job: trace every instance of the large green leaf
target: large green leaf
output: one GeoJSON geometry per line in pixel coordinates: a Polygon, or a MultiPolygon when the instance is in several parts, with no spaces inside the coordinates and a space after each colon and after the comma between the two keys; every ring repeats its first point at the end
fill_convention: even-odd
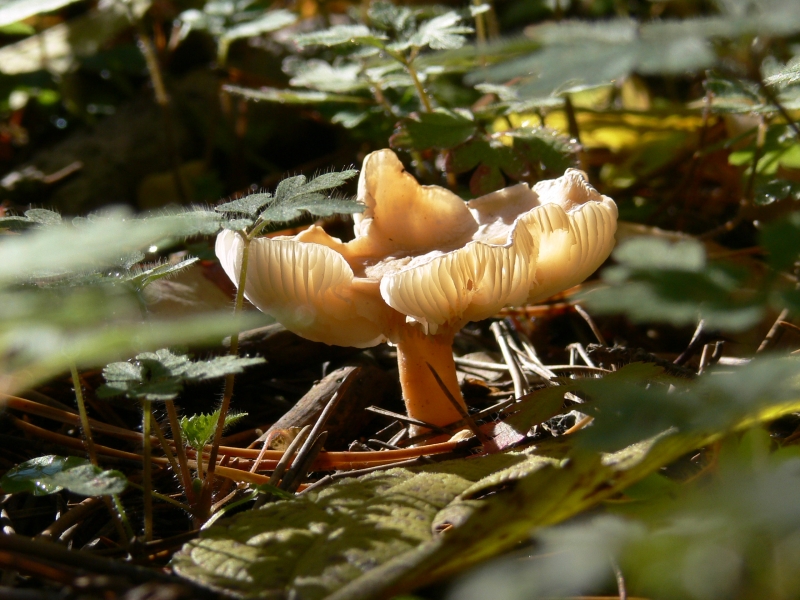
{"type": "Polygon", "coordinates": [[[335,484],[319,492],[300,496],[292,500],[273,503],[260,510],[237,515],[223,525],[216,525],[205,531],[200,539],[186,546],[175,558],[172,565],[178,573],[216,588],[231,590],[248,597],[272,597],[281,590],[290,590],[303,599],[322,598],[376,566],[410,550],[432,538],[432,526],[436,517],[456,496],[493,471],[529,460],[538,465],[547,460],[521,455],[497,455],[463,463],[445,463],[432,472],[395,469],[335,484]]]}
{"type": "Polygon", "coordinates": [[[678,326],[695,324],[703,318],[709,327],[739,332],[755,324],[763,315],[764,290],[743,290],[750,273],[737,265],[707,261],[704,248],[701,243],[690,238],[674,243],[658,238],[642,237],[623,242],[612,254],[619,264],[602,271],[602,277],[607,286],[585,294],[586,304],[597,313],[624,313],[634,322],[666,322],[678,326]]]}
{"type": "Polygon", "coordinates": [[[50,494],[66,489],[77,494],[87,496],[97,496],[119,494],[127,487],[127,480],[121,472],[113,470],[104,471],[99,467],[91,464],[86,459],[49,455],[31,459],[7,471],[0,481],[0,486],[6,493],[29,492],[37,496],[50,494]]]}

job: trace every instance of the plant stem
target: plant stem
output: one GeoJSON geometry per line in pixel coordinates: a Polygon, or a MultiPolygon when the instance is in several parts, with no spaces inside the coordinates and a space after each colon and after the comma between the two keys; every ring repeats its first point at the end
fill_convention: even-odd
{"type": "MultiPolygon", "coordinates": [[[[219,410],[219,415],[207,464],[206,475],[204,479],[198,509],[198,517],[204,521],[209,516],[217,457],[222,435],[234,388],[235,377],[232,373],[226,376],[223,398],[219,410]]],[[[246,284],[246,278],[249,259],[249,247],[256,230],[255,228],[250,235],[240,234],[243,240],[242,258],[234,310],[234,315],[239,315],[242,309],[246,284]]],[[[239,330],[232,333],[229,354],[234,357],[238,356],[239,330]]],[[[198,452],[198,466],[202,455],[198,452]]]]}
{"type": "Polygon", "coordinates": [[[88,456],[93,465],[98,465],[97,457],[92,437],[91,429],[86,409],[80,380],[76,365],[74,363],[70,365],[71,375],[75,392],[76,400],[77,405],[81,422],[81,426],[88,456]]]}
{"type": "MultiPolygon", "coordinates": [[[[92,464],[98,466],[97,456],[92,436],[91,428],[86,410],[79,374],[76,365],[72,362],[70,368],[83,435],[87,453],[92,464]]],[[[102,497],[112,518],[123,546],[128,549],[130,541],[134,536],[122,504],[118,495],[112,495],[113,502],[106,496],[102,497]]]]}
{"type": "Polygon", "coordinates": [[[143,466],[142,483],[144,502],[144,531],[145,541],[152,541],[153,537],[152,492],[151,440],[151,431],[152,403],[147,400],[141,400],[142,407],[143,419],[142,423],[143,443],[143,466]]]}
{"type": "Polygon", "coordinates": [[[433,109],[430,97],[422,85],[417,72],[413,65],[415,55],[413,54],[407,58],[401,55],[399,59],[406,69],[412,79],[414,85],[421,102],[424,108],[425,112],[433,112],[433,109]]]}
{"type": "MultiPolygon", "coordinates": [[[[191,507],[185,504],[170,497],[151,490],[150,493],[153,497],[177,507],[187,512],[191,510],[191,507]]],[[[145,490],[145,486],[137,484],[133,482],[129,482],[130,485],[143,491],[145,490]]]]}
{"type": "Polygon", "coordinates": [[[190,473],[181,430],[176,409],[173,402],[166,402],[167,414],[176,451],[182,483],[187,500],[190,505],[194,506],[196,498],[195,497],[191,473],[190,473]]]}

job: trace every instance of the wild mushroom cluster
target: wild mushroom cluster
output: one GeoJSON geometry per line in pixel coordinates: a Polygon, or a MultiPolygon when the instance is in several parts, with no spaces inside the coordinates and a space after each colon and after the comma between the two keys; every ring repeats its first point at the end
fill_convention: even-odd
{"type": "MultiPolygon", "coordinates": [[[[420,185],[390,149],[374,152],[365,157],[358,185],[358,198],[367,209],[354,217],[354,240],[344,243],[315,225],[292,237],[257,238],[251,242],[244,296],[261,310],[273,316],[288,329],[305,338],[334,345],[369,347],[388,341],[396,346],[402,392],[409,417],[442,427],[463,417],[434,378],[433,369],[462,409],[466,408],[459,388],[452,351],[453,337],[467,322],[493,317],[502,307],[536,302],[582,281],[600,266],[613,249],[618,211],[614,201],[591,188],[582,172],[571,168],[560,178],[538,182],[533,188],[523,183],[466,202],[444,187],[420,185]]],[[[237,286],[244,242],[236,232],[225,230],[217,236],[216,252],[226,273],[237,286]]]]}

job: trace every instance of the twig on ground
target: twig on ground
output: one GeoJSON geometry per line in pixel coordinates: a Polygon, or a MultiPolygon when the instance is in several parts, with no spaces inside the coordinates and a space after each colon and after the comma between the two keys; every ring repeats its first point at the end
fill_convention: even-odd
{"type": "Polygon", "coordinates": [[[576,303],[574,306],[575,311],[581,316],[588,325],[600,345],[606,346],[607,344],[602,334],[594,321],[587,311],[583,307],[576,303]]]}

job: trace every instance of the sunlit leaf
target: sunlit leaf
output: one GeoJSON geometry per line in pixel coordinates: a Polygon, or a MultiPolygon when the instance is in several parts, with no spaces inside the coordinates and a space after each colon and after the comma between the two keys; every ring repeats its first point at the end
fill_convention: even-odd
{"type": "MultiPolygon", "coordinates": [[[[180,419],[180,424],[182,435],[186,444],[198,451],[201,451],[203,447],[211,440],[215,432],[221,411],[217,410],[209,414],[200,413],[188,417],[184,416],[180,419]]],[[[230,412],[226,414],[225,423],[225,428],[230,427],[247,415],[247,413],[239,412],[230,412]]]]}
{"type": "Polygon", "coordinates": [[[324,46],[328,47],[346,44],[362,44],[373,45],[379,47],[383,47],[382,40],[387,39],[381,34],[373,31],[364,25],[338,25],[327,29],[305,34],[300,34],[294,38],[295,43],[301,47],[312,46],[324,46]]]}
{"type": "Polygon", "coordinates": [[[219,42],[218,56],[223,63],[227,55],[227,51],[230,44],[237,39],[248,38],[279,30],[284,27],[294,24],[298,18],[294,13],[284,9],[279,9],[266,12],[261,16],[255,19],[244,22],[227,29],[220,37],[219,42]]]}
{"type": "Polygon", "coordinates": [[[64,489],[83,496],[98,496],[118,494],[124,491],[127,485],[127,480],[122,472],[114,470],[103,470],[99,467],[91,464],[88,460],[75,457],[66,457],[50,455],[31,459],[7,471],[0,481],[0,487],[7,493],[28,492],[37,496],[51,494],[64,489]]]}
{"type": "Polygon", "coordinates": [[[467,40],[464,36],[473,32],[471,27],[460,25],[461,17],[456,11],[451,11],[421,23],[417,31],[408,41],[409,45],[417,47],[429,47],[435,50],[457,49],[465,44],[467,40]]]}
{"type": "Polygon", "coordinates": [[[236,94],[255,101],[262,101],[275,102],[283,104],[315,104],[323,102],[364,104],[370,101],[364,97],[330,93],[321,91],[287,90],[265,87],[253,89],[230,85],[226,85],[222,88],[228,92],[236,94]]]}
{"type": "Polygon", "coordinates": [[[283,222],[290,221],[299,217],[306,212],[318,216],[328,216],[339,213],[352,213],[364,211],[364,205],[351,199],[331,197],[330,192],[343,184],[356,175],[357,171],[351,170],[326,173],[309,180],[301,175],[282,180],[276,190],[274,198],[260,214],[259,220],[269,222],[283,222]]]}

